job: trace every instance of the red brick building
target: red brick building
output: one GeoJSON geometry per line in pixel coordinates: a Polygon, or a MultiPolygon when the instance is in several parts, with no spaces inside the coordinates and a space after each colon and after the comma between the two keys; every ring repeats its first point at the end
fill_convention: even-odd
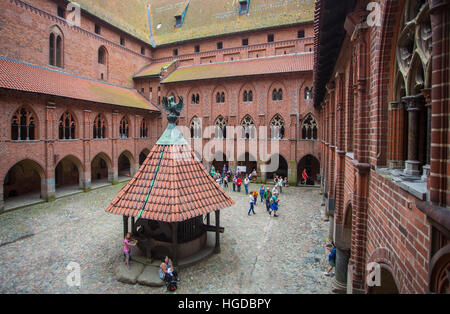
{"type": "Polygon", "coordinates": [[[200,0],[169,2],[160,0],[102,1],[77,0],[81,7],[79,19],[71,1],[60,0],[0,0],[0,113],[2,117],[0,139],[0,208],[8,209],[28,201],[51,200],[73,189],[88,190],[102,184],[115,183],[133,174],[165,127],[160,113],[162,97],[173,95],[184,97],[185,108],[179,123],[190,129],[193,138],[200,137],[203,144],[211,141],[219,145],[211,150],[217,158],[209,163],[221,168],[220,157],[225,156],[225,160],[233,169],[238,165],[247,165],[247,171],[257,169],[259,179],[266,180],[260,166],[268,162],[260,158],[263,144],[270,147],[270,141],[261,142],[256,139],[259,133],[251,127],[271,127],[268,135],[279,143],[280,167],[274,172],[287,177],[292,184],[297,183],[301,170],[306,168],[313,179],[317,179],[323,151],[318,139],[320,132],[319,117],[312,100],[313,40],[314,4],[312,0],[278,1],[248,0],[230,2],[210,0],[207,6],[200,0]],[[204,136],[208,126],[223,130],[232,126],[244,126],[247,132],[239,131],[229,143],[216,132],[204,136]],[[220,142],[226,149],[218,149],[220,142]]]}
{"type": "Polygon", "coordinates": [[[320,110],[320,116],[324,187],[331,224],[330,236],[338,247],[335,282],[336,291],[347,292],[449,293],[450,262],[449,123],[449,81],[450,57],[449,40],[450,6],[448,0],[361,1],[357,0],[341,1],[320,0],[316,2],[315,33],[314,106],[320,110]],[[379,263],[381,275],[381,286],[372,285],[372,262],[379,263]]]}

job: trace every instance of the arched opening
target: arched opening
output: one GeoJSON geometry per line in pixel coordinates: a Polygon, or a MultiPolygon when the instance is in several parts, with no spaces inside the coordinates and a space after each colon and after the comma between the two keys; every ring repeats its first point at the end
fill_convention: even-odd
{"type": "Polygon", "coordinates": [[[298,175],[297,173],[298,181],[299,183],[308,185],[312,185],[319,184],[320,182],[318,175],[320,174],[320,163],[318,159],[312,155],[306,155],[299,161],[297,169],[298,175]],[[305,181],[303,178],[303,172],[305,169],[307,177],[305,181]]]}
{"type": "Polygon", "coordinates": [[[250,175],[249,174],[253,172],[255,169],[257,172],[257,163],[256,158],[251,155],[251,154],[247,152],[243,155],[242,155],[238,158],[238,162],[237,165],[239,170],[243,177],[246,174],[250,175]]]}
{"type": "Polygon", "coordinates": [[[266,177],[269,180],[271,180],[276,176],[285,178],[288,177],[288,164],[286,160],[282,155],[278,154],[273,154],[275,155],[272,155],[270,160],[267,165],[271,171],[272,172],[267,172],[266,177]]]}
{"type": "Polygon", "coordinates": [[[125,117],[123,117],[120,122],[119,131],[120,138],[128,138],[129,136],[129,123],[127,118],[125,117]]]}
{"type": "Polygon", "coordinates": [[[368,294],[399,294],[399,292],[395,279],[392,274],[392,270],[388,265],[380,263],[380,268],[380,286],[376,286],[370,287],[368,289],[368,294]]]}
{"type": "Polygon", "coordinates": [[[215,134],[215,138],[221,139],[226,138],[226,129],[227,123],[226,119],[222,116],[220,116],[216,119],[215,124],[214,132],[215,134]]]}
{"type": "Polygon", "coordinates": [[[44,179],[44,172],[41,166],[37,163],[31,160],[26,159],[19,162],[9,169],[6,175],[3,186],[3,192],[5,204],[5,208],[15,207],[23,203],[27,203],[31,201],[39,201],[42,197],[42,182],[44,179]]]}
{"type": "MultiPolygon", "coordinates": [[[[430,277],[430,291],[434,293],[445,294],[450,294],[450,242],[447,241],[448,244],[439,249],[433,257],[430,264],[431,268],[430,277]]],[[[441,237],[441,241],[445,243],[445,239],[441,237]]]]}
{"type": "Polygon", "coordinates": [[[310,114],[308,114],[305,118],[302,123],[301,130],[302,133],[301,136],[303,140],[317,140],[318,138],[318,127],[317,122],[314,117],[310,114]]]}
{"type": "Polygon", "coordinates": [[[37,138],[36,133],[37,128],[36,126],[35,115],[30,111],[25,108],[19,108],[14,115],[11,122],[11,139],[14,141],[23,141],[34,140],[37,138]]]}
{"type": "Polygon", "coordinates": [[[214,167],[215,171],[222,174],[223,172],[223,168],[225,164],[228,166],[228,162],[225,154],[221,152],[216,152],[214,156],[214,158],[212,162],[212,166],[214,167]]]}
{"type": "Polygon", "coordinates": [[[280,116],[282,115],[276,114],[270,123],[270,133],[271,131],[270,138],[273,139],[283,139],[285,136],[285,124],[284,119],[280,116]]]}
{"type": "Polygon", "coordinates": [[[119,156],[118,163],[118,176],[121,177],[129,177],[133,175],[132,167],[131,166],[133,163],[133,159],[131,154],[127,151],[125,151],[119,156]]]}
{"type": "Polygon", "coordinates": [[[198,117],[194,117],[191,121],[190,126],[190,132],[191,138],[195,138],[197,139],[202,138],[202,128],[201,121],[198,117]]]}
{"type": "Polygon", "coordinates": [[[76,137],[76,124],[75,120],[73,116],[70,112],[66,112],[61,115],[59,122],[59,139],[64,140],[75,139],[76,137]]]}
{"type": "Polygon", "coordinates": [[[55,191],[57,195],[61,193],[67,193],[79,190],[82,185],[81,181],[82,179],[82,166],[80,161],[76,157],[72,156],[68,156],[59,161],[55,169],[55,191]]]}
{"type": "Polygon", "coordinates": [[[247,139],[254,139],[255,137],[256,129],[254,121],[251,116],[247,115],[246,115],[241,122],[241,126],[243,127],[242,132],[243,132],[242,137],[242,138],[247,139]]]}
{"type": "Polygon", "coordinates": [[[106,138],[106,119],[100,114],[95,118],[93,128],[93,138],[97,139],[101,139],[106,138]]]}
{"type": "Polygon", "coordinates": [[[150,152],[148,149],[145,149],[140,153],[139,158],[139,165],[141,166],[144,162],[150,152]]]}
{"type": "Polygon", "coordinates": [[[111,162],[109,158],[106,154],[102,153],[100,153],[92,160],[91,165],[91,180],[92,184],[96,183],[97,184],[104,184],[109,182],[112,181],[112,176],[109,175],[109,174],[111,167],[111,162]]]}

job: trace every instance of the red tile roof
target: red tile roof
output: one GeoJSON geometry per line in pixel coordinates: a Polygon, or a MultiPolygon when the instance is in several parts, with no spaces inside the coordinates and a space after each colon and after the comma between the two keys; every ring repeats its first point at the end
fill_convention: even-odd
{"type": "Polygon", "coordinates": [[[138,171],[118,194],[107,208],[106,211],[111,213],[165,222],[180,222],[230,206],[235,203],[213,179],[203,165],[197,158],[189,146],[185,145],[155,145],[138,171]]]}
{"type": "Polygon", "coordinates": [[[154,106],[134,89],[127,88],[74,75],[57,70],[34,65],[14,60],[0,56],[0,88],[52,95],[95,102],[149,110],[159,112],[159,109],[154,106]]]}
{"type": "Polygon", "coordinates": [[[158,63],[154,63],[149,65],[145,67],[134,75],[134,78],[140,78],[157,77],[161,74],[162,70],[170,66],[171,65],[175,62],[176,62],[174,59],[173,61],[169,61],[158,63]]]}
{"type": "Polygon", "coordinates": [[[185,81],[199,80],[230,77],[236,77],[268,74],[313,71],[313,53],[306,53],[266,57],[251,59],[223,62],[181,67],[170,74],[162,83],[169,83],[185,81]]]}

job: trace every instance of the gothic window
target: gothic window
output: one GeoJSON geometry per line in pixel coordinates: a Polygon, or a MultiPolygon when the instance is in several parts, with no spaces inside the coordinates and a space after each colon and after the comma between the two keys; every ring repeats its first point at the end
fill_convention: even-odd
{"type": "Polygon", "coordinates": [[[223,91],[221,94],[221,103],[225,103],[225,94],[223,91]]]}
{"type": "Polygon", "coordinates": [[[253,100],[253,93],[254,92],[250,91],[248,93],[248,102],[252,102],[253,100]]]}
{"type": "Polygon", "coordinates": [[[190,132],[191,138],[195,138],[198,139],[202,137],[202,130],[201,121],[198,117],[194,117],[191,121],[190,126],[190,132]]]}
{"type": "Polygon", "coordinates": [[[53,66],[59,67],[63,67],[63,35],[61,31],[58,27],[54,26],[51,31],[49,38],[49,64],[53,66]]]}
{"type": "Polygon", "coordinates": [[[216,119],[215,124],[215,137],[218,138],[226,138],[226,127],[227,123],[224,117],[222,116],[220,116],[216,119]]]}
{"type": "Polygon", "coordinates": [[[59,123],[59,139],[65,140],[70,139],[75,139],[75,132],[76,128],[75,121],[71,113],[67,112],[64,112],[60,118],[59,123]]]}
{"type": "Polygon", "coordinates": [[[140,128],[140,137],[143,138],[147,138],[148,136],[148,125],[146,119],[142,119],[141,125],[140,128]]]}
{"type": "Polygon", "coordinates": [[[243,101],[246,102],[248,101],[248,92],[246,91],[244,91],[243,96],[243,101]]]}
{"type": "Polygon", "coordinates": [[[271,134],[271,138],[274,139],[283,139],[285,135],[285,124],[283,119],[278,113],[272,120],[270,124],[271,134]]]}
{"type": "Polygon", "coordinates": [[[243,127],[243,131],[242,138],[248,139],[252,139],[255,138],[255,133],[256,127],[255,129],[255,124],[251,116],[247,115],[242,119],[241,126],[243,127]]]}
{"type": "Polygon", "coordinates": [[[200,102],[200,97],[198,93],[196,94],[192,94],[191,99],[191,104],[199,104],[200,102]]]}
{"type": "Polygon", "coordinates": [[[278,100],[278,93],[276,89],[274,89],[272,93],[272,100],[274,101],[278,100]]]}
{"type": "Polygon", "coordinates": [[[98,114],[94,121],[93,130],[93,138],[97,139],[101,139],[106,138],[106,121],[101,114],[98,114]]]}
{"type": "Polygon", "coordinates": [[[394,99],[390,106],[390,118],[392,127],[398,126],[398,118],[394,120],[394,116],[402,117],[401,120],[406,121],[402,137],[393,145],[404,148],[401,154],[394,156],[390,154],[394,167],[402,167],[404,161],[405,173],[411,175],[420,175],[423,166],[430,163],[431,108],[431,104],[426,102],[426,97],[430,94],[432,66],[431,62],[432,44],[432,35],[430,15],[428,2],[423,0],[408,0],[405,5],[400,21],[396,51],[396,60],[394,70],[394,99]]]}
{"type": "Polygon", "coordinates": [[[311,88],[306,87],[304,91],[304,99],[306,100],[310,100],[314,97],[312,97],[313,93],[313,88],[309,89],[311,88]]]}
{"type": "Polygon", "coordinates": [[[129,136],[129,124],[127,119],[125,118],[127,117],[123,117],[120,122],[119,132],[120,138],[128,138],[129,136]]]}
{"type": "Polygon", "coordinates": [[[221,93],[217,92],[216,97],[216,103],[221,103],[220,94],[221,93]]]}
{"type": "Polygon", "coordinates": [[[277,100],[281,101],[282,99],[283,101],[283,92],[281,88],[278,90],[277,96],[277,100]]]}
{"type": "Polygon", "coordinates": [[[30,112],[24,108],[20,108],[22,109],[17,110],[12,119],[11,126],[11,139],[20,141],[35,140],[36,138],[36,128],[34,115],[30,112]]]}
{"type": "Polygon", "coordinates": [[[313,116],[310,113],[303,121],[301,129],[302,131],[302,139],[307,140],[317,140],[318,134],[318,128],[317,123],[313,116]]]}

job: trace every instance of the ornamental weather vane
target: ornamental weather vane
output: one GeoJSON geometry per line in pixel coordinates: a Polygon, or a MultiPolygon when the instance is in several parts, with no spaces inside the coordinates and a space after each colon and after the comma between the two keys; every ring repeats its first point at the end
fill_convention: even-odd
{"type": "Polygon", "coordinates": [[[176,97],[172,96],[162,98],[163,108],[166,110],[167,114],[167,120],[171,123],[175,124],[183,109],[184,105],[183,98],[179,96],[178,98],[180,102],[176,103],[175,102],[175,98],[176,97]]]}

